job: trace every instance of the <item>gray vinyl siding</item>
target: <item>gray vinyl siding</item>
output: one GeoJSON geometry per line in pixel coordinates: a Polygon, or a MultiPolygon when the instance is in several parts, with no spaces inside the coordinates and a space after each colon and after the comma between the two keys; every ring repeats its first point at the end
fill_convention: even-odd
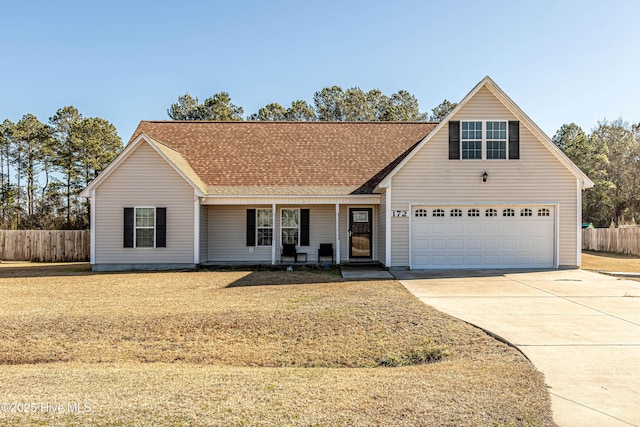
{"type": "Polygon", "coordinates": [[[208,261],[219,262],[244,262],[271,263],[272,253],[271,246],[260,246],[250,247],[246,246],[246,209],[250,208],[255,209],[268,209],[272,206],[253,206],[249,207],[239,206],[208,206],[208,261]]]}
{"type": "MultiPolygon", "coordinates": [[[[406,210],[411,203],[449,203],[500,202],[529,203],[542,202],[559,204],[559,266],[577,266],[577,214],[577,180],[521,122],[520,129],[520,160],[448,160],[448,126],[443,127],[392,179],[392,210],[406,210]],[[488,174],[488,181],[482,184],[481,175],[485,170],[488,174]]],[[[483,88],[451,120],[518,120],[487,89],[483,88]]],[[[409,266],[409,218],[392,218],[392,266],[409,266]]]]}
{"type": "Polygon", "coordinates": [[[168,263],[172,264],[193,263],[194,239],[193,223],[194,219],[193,209],[194,190],[161,156],[144,142],[101,184],[96,189],[95,243],[96,247],[95,260],[96,264],[155,264],[168,263]],[[123,248],[123,208],[139,206],[167,207],[167,248],[123,248]]]}
{"type": "Polygon", "coordinates": [[[377,260],[384,264],[385,260],[386,252],[386,217],[388,213],[386,209],[386,190],[383,189],[381,193],[381,200],[380,204],[378,208],[377,223],[377,229],[375,229],[376,234],[377,238],[377,260]]]}
{"type": "MultiPolygon", "coordinates": [[[[246,246],[246,209],[271,209],[271,205],[237,206],[226,206],[210,205],[208,209],[208,262],[244,262],[271,263],[272,255],[272,246],[258,246],[252,247],[246,246]]],[[[335,236],[335,205],[277,205],[276,210],[276,223],[274,229],[274,236],[276,243],[276,262],[280,262],[281,244],[280,222],[281,214],[281,209],[293,208],[302,209],[310,209],[310,239],[309,246],[298,247],[298,251],[307,253],[308,262],[316,262],[319,243],[332,243],[336,251],[335,236]]]]}

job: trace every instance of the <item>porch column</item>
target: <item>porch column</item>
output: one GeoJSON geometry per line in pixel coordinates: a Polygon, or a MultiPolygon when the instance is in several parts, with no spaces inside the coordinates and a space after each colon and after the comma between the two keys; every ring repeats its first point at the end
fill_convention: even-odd
{"type": "Polygon", "coordinates": [[[340,206],[337,202],[335,206],[336,224],[336,264],[340,264],[340,241],[339,224],[339,220],[340,206]]]}
{"type": "Polygon", "coordinates": [[[276,205],[274,202],[272,205],[272,265],[276,265],[276,246],[277,242],[276,235],[276,205]]]}
{"type": "Polygon", "coordinates": [[[392,261],[391,252],[392,224],[391,220],[392,214],[391,210],[392,204],[391,191],[392,191],[390,183],[386,190],[385,195],[385,267],[391,267],[391,259],[392,261]]]}
{"type": "Polygon", "coordinates": [[[194,195],[194,254],[193,258],[194,260],[194,264],[200,264],[200,198],[196,195],[194,195]]]}
{"type": "Polygon", "coordinates": [[[90,195],[90,257],[90,264],[94,265],[96,261],[96,239],[95,241],[96,233],[95,225],[96,223],[96,197],[95,190],[91,190],[90,195]]]}

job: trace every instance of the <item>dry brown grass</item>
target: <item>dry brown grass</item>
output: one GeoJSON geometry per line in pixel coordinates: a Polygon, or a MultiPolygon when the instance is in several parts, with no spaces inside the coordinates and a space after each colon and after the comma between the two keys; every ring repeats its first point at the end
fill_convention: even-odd
{"type": "Polygon", "coordinates": [[[640,257],[592,252],[583,252],[581,269],[611,272],[631,272],[640,273],[640,257]]]}
{"type": "Polygon", "coordinates": [[[549,399],[541,376],[520,353],[468,325],[420,303],[396,281],[347,282],[324,272],[260,272],[238,271],[107,274],[92,274],[80,265],[70,267],[50,266],[40,270],[0,264],[0,291],[5,298],[0,308],[0,364],[0,394],[6,402],[90,402],[91,414],[0,413],[2,424],[107,425],[488,425],[551,425],[549,399]],[[416,354],[445,355],[441,362],[395,368],[374,367],[394,362],[417,363],[416,354]]]}

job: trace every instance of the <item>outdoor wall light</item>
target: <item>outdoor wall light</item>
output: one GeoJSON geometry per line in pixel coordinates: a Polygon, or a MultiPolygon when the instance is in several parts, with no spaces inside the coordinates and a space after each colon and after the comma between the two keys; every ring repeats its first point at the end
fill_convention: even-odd
{"type": "Polygon", "coordinates": [[[483,172],[482,177],[482,182],[485,183],[486,183],[488,178],[488,174],[485,170],[485,172],[483,172]]]}

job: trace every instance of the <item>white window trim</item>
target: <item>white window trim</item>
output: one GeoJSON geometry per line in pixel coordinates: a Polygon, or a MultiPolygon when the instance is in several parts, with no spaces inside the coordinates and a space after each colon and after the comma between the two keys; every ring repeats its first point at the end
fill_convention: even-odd
{"type": "Polygon", "coordinates": [[[257,208],[256,211],[256,235],[255,237],[256,247],[269,247],[273,246],[274,237],[274,233],[275,227],[273,223],[271,227],[260,226],[258,220],[259,216],[258,212],[261,210],[265,211],[269,211],[270,215],[272,218],[272,223],[273,221],[273,212],[272,208],[257,208]],[[265,245],[261,245],[259,242],[259,235],[258,231],[261,229],[271,229],[272,231],[272,240],[271,244],[265,245]]]}
{"type": "Polygon", "coordinates": [[[156,206],[134,206],[134,213],[133,220],[134,222],[133,227],[133,248],[138,249],[155,249],[157,242],[157,219],[156,206]],[[137,226],[137,209],[153,209],[154,218],[154,222],[153,227],[148,226],[140,227],[137,226]],[[145,247],[137,247],[137,229],[150,229],[153,228],[153,246],[145,247]]]}
{"type": "Polygon", "coordinates": [[[279,229],[280,241],[280,246],[283,247],[283,230],[286,229],[293,229],[296,227],[283,227],[282,220],[283,220],[283,216],[282,214],[284,210],[296,210],[298,213],[298,239],[297,237],[296,247],[300,247],[301,220],[300,213],[300,208],[281,208],[279,218],[280,216],[280,225],[279,229]]]}
{"type": "Polygon", "coordinates": [[[509,120],[464,120],[460,122],[460,137],[459,135],[460,143],[460,159],[466,161],[477,161],[481,160],[498,161],[504,161],[509,159],[509,120]],[[481,143],[481,159],[465,159],[462,154],[463,152],[462,145],[463,141],[462,136],[462,123],[468,123],[470,122],[481,122],[481,132],[482,136],[481,143]],[[505,159],[487,159],[487,122],[501,122],[506,123],[505,153],[505,159]]]}

